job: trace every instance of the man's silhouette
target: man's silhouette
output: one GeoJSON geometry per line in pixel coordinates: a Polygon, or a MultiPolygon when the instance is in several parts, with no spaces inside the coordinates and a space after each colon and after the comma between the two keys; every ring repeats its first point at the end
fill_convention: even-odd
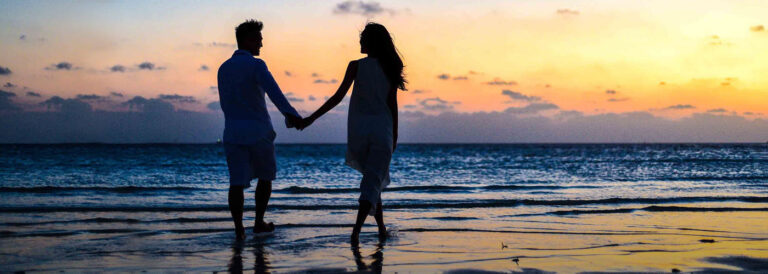
{"type": "Polygon", "coordinates": [[[255,195],[255,215],[254,233],[274,231],[274,225],[263,220],[266,209],[271,193],[271,182],[275,179],[276,169],[274,140],[276,136],[265,104],[265,92],[277,108],[286,117],[286,125],[290,127],[301,123],[300,116],[287,100],[269,71],[264,61],[252,57],[259,55],[262,44],[262,23],[254,20],[248,20],[236,27],[236,36],[238,48],[231,57],[221,65],[218,71],[218,86],[221,107],[225,115],[225,126],[223,138],[230,178],[229,207],[233,218],[238,239],[245,239],[245,231],[242,223],[244,194],[244,189],[250,187],[251,179],[258,179],[255,195]]]}

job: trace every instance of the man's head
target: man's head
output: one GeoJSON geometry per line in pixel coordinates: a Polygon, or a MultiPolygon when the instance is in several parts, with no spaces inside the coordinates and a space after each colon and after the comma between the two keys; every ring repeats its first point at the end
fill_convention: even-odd
{"type": "Polygon", "coordinates": [[[260,49],[262,46],[262,38],[261,31],[263,27],[262,22],[255,20],[249,19],[242,23],[236,27],[236,38],[239,49],[247,50],[251,52],[254,56],[258,56],[260,53],[260,49]]]}

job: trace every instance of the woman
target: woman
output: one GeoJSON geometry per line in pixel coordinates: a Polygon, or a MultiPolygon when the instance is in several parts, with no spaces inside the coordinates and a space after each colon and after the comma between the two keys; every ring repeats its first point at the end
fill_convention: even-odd
{"type": "Polygon", "coordinates": [[[397,104],[396,93],[397,89],[405,90],[405,80],[403,74],[403,63],[386,28],[378,23],[368,23],[360,35],[361,53],[367,54],[368,57],[350,62],[343,80],[335,94],[314,113],[303,121],[305,127],[340,103],[353,83],[354,87],[350,101],[348,121],[348,146],[346,156],[346,164],[362,173],[363,177],[360,186],[359,209],[356,222],[351,235],[352,244],[357,245],[361,228],[368,214],[373,215],[377,223],[380,238],[386,237],[381,200],[381,191],[390,183],[389,166],[392,154],[396,147],[397,139],[397,104]]]}

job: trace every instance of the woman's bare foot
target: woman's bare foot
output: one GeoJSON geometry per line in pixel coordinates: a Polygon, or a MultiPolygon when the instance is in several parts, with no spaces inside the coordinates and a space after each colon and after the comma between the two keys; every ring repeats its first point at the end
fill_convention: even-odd
{"type": "Polygon", "coordinates": [[[350,241],[353,247],[355,247],[359,245],[359,238],[360,230],[356,230],[354,228],[350,238],[350,241]]]}
{"type": "Polygon", "coordinates": [[[261,223],[255,223],[254,225],[253,232],[256,233],[270,232],[274,231],[275,227],[273,223],[272,222],[268,223],[262,221],[261,223]]]}
{"type": "Polygon", "coordinates": [[[387,234],[386,227],[382,225],[381,224],[378,228],[378,236],[380,240],[383,240],[387,238],[387,234]]]}

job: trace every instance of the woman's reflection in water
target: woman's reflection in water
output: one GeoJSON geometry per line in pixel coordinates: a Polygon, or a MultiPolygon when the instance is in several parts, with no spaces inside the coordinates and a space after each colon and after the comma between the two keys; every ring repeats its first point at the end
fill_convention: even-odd
{"type": "Polygon", "coordinates": [[[373,260],[370,265],[366,265],[360,252],[359,246],[353,245],[351,249],[355,258],[355,262],[359,271],[368,271],[376,273],[381,273],[383,266],[383,254],[384,242],[380,242],[377,246],[376,251],[369,256],[374,259],[373,260]]]}
{"type": "MultiPolygon", "coordinates": [[[[267,253],[265,252],[263,243],[256,241],[258,242],[252,242],[254,248],[253,252],[255,260],[254,261],[254,273],[269,273],[270,264],[267,258],[267,253]]],[[[237,241],[232,245],[233,254],[231,259],[229,263],[228,270],[231,273],[243,273],[243,263],[242,252],[246,243],[241,241],[237,241]]]]}

